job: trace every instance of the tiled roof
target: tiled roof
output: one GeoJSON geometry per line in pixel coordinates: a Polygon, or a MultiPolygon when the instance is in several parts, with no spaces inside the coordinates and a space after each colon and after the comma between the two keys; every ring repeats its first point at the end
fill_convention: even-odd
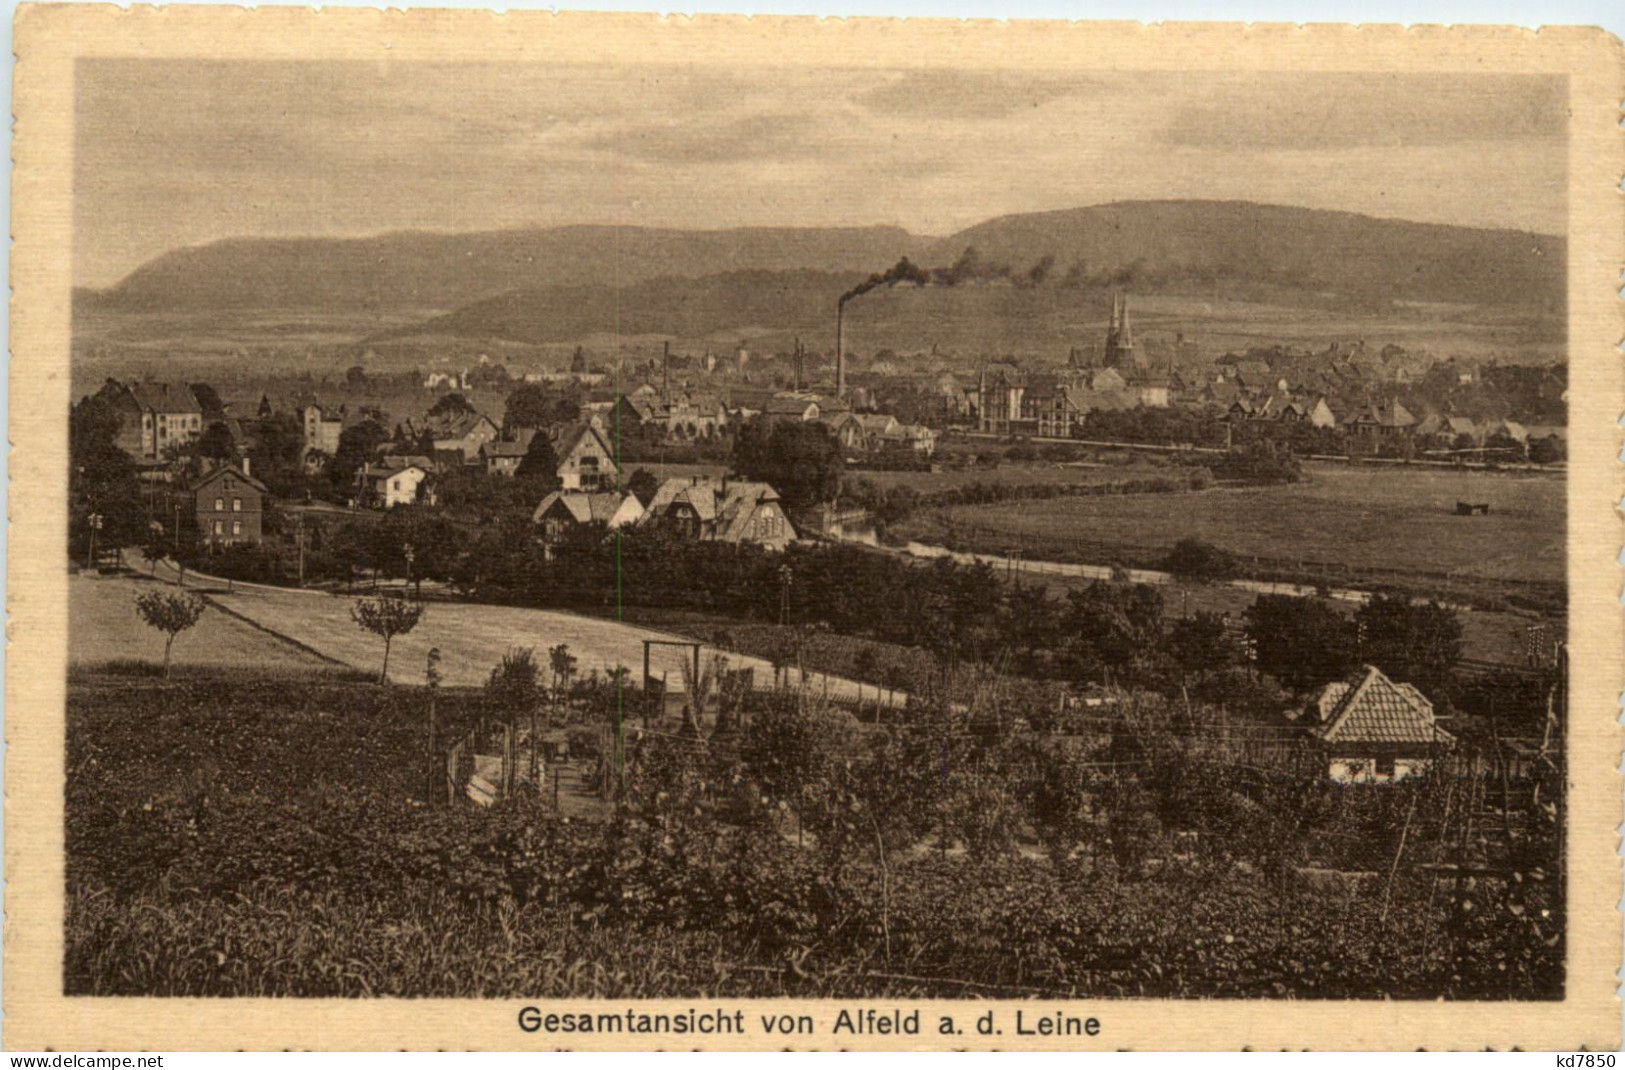
{"type": "Polygon", "coordinates": [[[202,475],[193,483],[191,488],[194,492],[200,490],[225,475],[231,475],[263,493],[268,493],[266,486],[258,480],[246,474],[236,465],[222,465],[202,475]]]}
{"type": "Polygon", "coordinates": [[[183,413],[202,413],[201,407],[190,389],[184,385],[173,385],[166,383],[136,383],[129,388],[132,396],[142,409],[164,414],[183,413]]]}
{"type": "Polygon", "coordinates": [[[1318,697],[1315,711],[1321,723],[1315,733],[1324,741],[1334,743],[1365,743],[1448,744],[1454,741],[1452,736],[1437,726],[1431,703],[1409,684],[1395,683],[1374,666],[1364,666],[1350,681],[1328,684],[1318,697]]]}
{"type": "Polygon", "coordinates": [[[562,503],[577,523],[601,522],[608,523],[626,500],[624,495],[612,492],[591,493],[575,491],[554,491],[547,495],[539,504],[533,515],[533,521],[539,523],[557,505],[562,503]]]}

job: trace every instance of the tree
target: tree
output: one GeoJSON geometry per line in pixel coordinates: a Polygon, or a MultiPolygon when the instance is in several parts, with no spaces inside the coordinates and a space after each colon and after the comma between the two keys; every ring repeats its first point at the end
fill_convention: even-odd
{"type": "Polygon", "coordinates": [[[745,479],[767,483],[779,493],[788,508],[799,508],[832,501],[839,490],[844,466],[843,451],[839,442],[825,424],[794,420],[775,421],[759,414],[742,428],[734,444],[731,464],[735,473],[745,479]]]}
{"type": "Polygon", "coordinates": [[[557,424],[574,422],[580,418],[580,409],[576,401],[560,394],[543,384],[527,383],[517,387],[507,396],[503,422],[504,433],[511,435],[516,429],[527,428],[545,429],[557,424]]]}
{"type": "Polygon", "coordinates": [[[1530,461],[1543,465],[1553,464],[1566,460],[1566,443],[1554,434],[1543,438],[1531,439],[1528,445],[1530,461]]]}
{"type": "Polygon", "coordinates": [[[553,681],[552,686],[556,693],[567,687],[578,666],[578,659],[570,653],[568,645],[562,643],[549,649],[549,660],[553,681]]]}
{"type": "Polygon", "coordinates": [[[549,490],[554,489],[559,485],[558,472],[559,460],[552,443],[545,431],[539,431],[532,437],[525,454],[516,470],[516,478],[543,484],[549,490]]]}
{"type": "Polygon", "coordinates": [[[382,638],[384,642],[384,656],[379,679],[379,684],[386,684],[390,651],[394,637],[412,632],[425,612],[422,604],[385,596],[373,599],[359,599],[352,607],[352,619],[364,630],[382,638]]]}
{"type": "Polygon", "coordinates": [[[205,600],[194,594],[152,590],[139,595],[135,602],[138,613],[146,624],[165,633],[163,676],[169,679],[172,647],[178,634],[194,626],[206,608],[205,600]]]}
{"type": "Polygon", "coordinates": [[[358,364],[348,367],[345,373],[345,380],[348,386],[357,386],[365,384],[367,380],[366,370],[363,365],[358,364]]]}
{"type": "Polygon", "coordinates": [[[1453,672],[1461,656],[1463,626],[1455,613],[1437,603],[1413,604],[1407,598],[1379,593],[1357,611],[1354,618],[1360,639],[1362,658],[1398,680],[1412,683],[1434,696],[1452,689],[1454,682],[1453,672]]]}
{"type": "Polygon", "coordinates": [[[627,482],[627,490],[636,496],[641,505],[647,507],[658,491],[660,484],[660,480],[645,468],[638,468],[632,473],[627,482]]]}
{"type": "Polygon", "coordinates": [[[389,435],[383,426],[371,420],[365,420],[342,431],[337,450],[329,466],[329,476],[335,486],[342,487],[353,485],[356,472],[373,458],[379,446],[388,441],[389,435]]]}
{"type": "Polygon", "coordinates": [[[1320,685],[1348,674],[1358,664],[1353,623],[1331,607],[1315,599],[1283,595],[1260,595],[1247,611],[1247,630],[1256,647],[1257,666],[1289,687],[1301,690],[1320,685]]]}
{"type": "Polygon", "coordinates": [[[473,405],[460,392],[451,392],[440,397],[428,411],[427,416],[432,419],[443,415],[453,417],[471,414],[476,411],[473,405]]]}
{"type": "Polygon", "coordinates": [[[1215,612],[1199,611],[1194,617],[1177,619],[1169,629],[1167,644],[1170,655],[1183,671],[1205,674],[1222,668],[1229,664],[1233,655],[1232,646],[1226,635],[1222,618],[1215,612]]]}
{"type": "Polygon", "coordinates": [[[101,527],[96,529],[97,545],[108,548],[138,545],[147,537],[148,512],[130,455],[116,443],[122,424],[121,415],[102,399],[94,396],[83,399],[70,413],[69,440],[70,553],[78,554],[88,546],[93,515],[101,517],[101,527]]]}
{"type": "Polygon", "coordinates": [[[216,391],[210,384],[202,382],[188,384],[193,396],[198,403],[205,420],[211,422],[219,421],[225,418],[226,408],[222,400],[216,391]]]}
{"type": "Polygon", "coordinates": [[[1235,571],[1235,563],[1230,554],[1204,541],[1193,538],[1185,538],[1176,543],[1164,561],[1164,568],[1172,574],[1205,582],[1220,580],[1230,576],[1235,571]]]}
{"type": "Polygon", "coordinates": [[[196,451],[199,456],[213,460],[230,462],[236,458],[236,443],[227,424],[218,421],[209,424],[198,441],[196,451]]]}
{"type": "Polygon", "coordinates": [[[266,484],[274,495],[289,497],[303,481],[302,457],[304,442],[302,428],[298,419],[290,413],[270,413],[257,419],[248,453],[252,474],[266,484]]]}
{"type": "Polygon", "coordinates": [[[532,648],[515,648],[509,650],[491,672],[485,687],[486,697],[505,725],[514,726],[523,720],[528,723],[531,780],[535,781],[538,770],[539,743],[537,713],[542,697],[542,690],[539,684],[539,667],[532,648]]]}

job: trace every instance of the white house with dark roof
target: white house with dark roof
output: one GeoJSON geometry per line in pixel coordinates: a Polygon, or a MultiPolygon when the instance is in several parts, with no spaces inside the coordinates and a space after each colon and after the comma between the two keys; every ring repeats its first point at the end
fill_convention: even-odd
{"type": "Polygon", "coordinates": [[[417,503],[421,498],[428,500],[432,498],[425,484],[431,474],[428,469],[414,462],[402,465],[365,465],[356,473],[358,496],[364,504],[386,509],[417,503]]]}
{"type": "Polygon", "coordinates": [[[1347,783],[1388,783],[1425,772],[1440,750],[1454,745],[1454,737],[1439,726],[1431,702],[1409,683],[1396,683],[1374,666],[1364,666],[1348,680],[1326,684],[1298,719],[1322,747],[1330,780],[1347,783]]]}

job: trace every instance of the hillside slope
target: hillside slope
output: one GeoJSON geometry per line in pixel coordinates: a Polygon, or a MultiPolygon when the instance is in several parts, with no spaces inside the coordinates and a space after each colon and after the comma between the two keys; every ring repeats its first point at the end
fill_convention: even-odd
{"type": "Polygon", "coordinates": [[[659,276],[698,276],[749,269],[863,271],[907,253],[917,253],[925,243],[897,228],[746,229],[715,231],[688,231],[606,226],[569,227],[465,234],[399,233],[353,239],[232,239],[169,252],[145,264],[107,291],[80,291],[75,299],[106,309],[136,312],[165,312],[239,308],[348,312],[373,309],[449,310],[514,289],[562,286],[620,286],[659,276]]]}
{"type": "Polygon", "coordinates": [[[1235,202],[1129,202],[992,219],[945,238],[923,238],[894,227],[749,229],[688,231],[606,226],[578,226],[466,234],[400,233],[355,239],[234,239],[173,251],[145,264],[110,290],[78,293],[84,305],[122,311],[171,312],[245,308],[350,312],[377,310],[449,311],[512,291],[562,287],[622,289],[658,278],[698,278],[747,271],[846,273],[851,283],[906,256],[927,267],[947,266],[973,246],[986,264],[1008,266],[1018,277],[1046,256],[1054,261],[1047,285],[1116,283],[1148,291],[1173,280],[1189,291],[1258,283],[1376,304],[1397,300],[1518,306],[1550,314],[1563,309],[1566,244],[1562,237],[1404,222],[1343,213],[1235,202]]]}
{"type": "Polygon", "coordinates": [[[948,239],[948,254],[973,245],[988,260],[1024,266],[1044,254],[1056,256],[1058,273],[1080,263],[1089,276],[1121,274],[1129,285],[1136,276],[1262,282],[1376,302],[1395,300],[1532,306],[1548,313],[1562,310],[1565,300],[1566,240],[1562,237],[1391,220],[1353,214],[1239,202],[1159,201],[1116,203],[1094,207],[1002,217],[974,226],[948,239]]]}

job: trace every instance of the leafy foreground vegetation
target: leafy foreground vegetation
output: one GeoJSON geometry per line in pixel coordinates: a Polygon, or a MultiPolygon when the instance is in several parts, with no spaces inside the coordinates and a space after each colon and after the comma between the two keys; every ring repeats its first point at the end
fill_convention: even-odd
{"type": "MultiPolygon", "coordinates": [[[[623,804],[590,821],[561,819],[546,800],[517,798],[484,810],[427,801],[434,776],[424,691],[332,679],[191,670],[170,681],[78,672],[70,679],[68,720],[66,990],[73,994],[576,997],[1101,995],[1538,998],[1562,995],[1562,912],[1553,835],[1533,824],[1498,848],[1450,817],[1488,805],[1472,777],[1431,776],[1387,789],[1332,788],[1294,744],[1238,745],[1240,726],[1219,727],[1202,707],[1176,715],[1147,698],[1038,731],[922,703],[891,727],[868,729],[789,695],[758,696],[746,713],[695,717],[710,742],[651,733],[632,746],[623,804]],[[1439,878],[1453,860],[1482,876],[1439,878]]],[[[437,712],[442,740],[478,718],[504,716],[491,694],[440,689],[437,712]]],[[[614,693],[597,685],[547,709],[554,724],[602,725],[614,693]]]]}

